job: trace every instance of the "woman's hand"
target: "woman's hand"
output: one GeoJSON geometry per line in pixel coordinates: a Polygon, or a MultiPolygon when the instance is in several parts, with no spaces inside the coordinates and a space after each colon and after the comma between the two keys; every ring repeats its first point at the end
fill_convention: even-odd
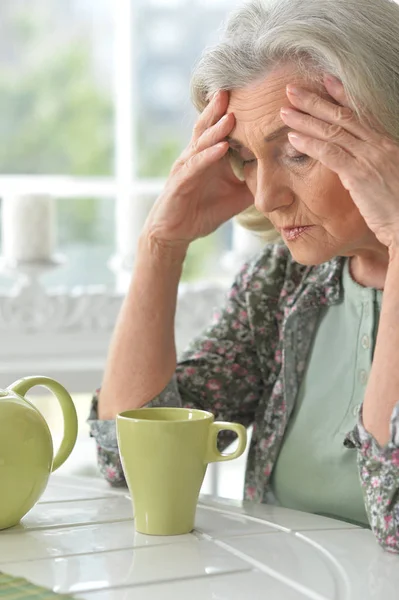
{"type": "Polygon", "coordinates": [[[297,150],[314,158],[338,175],[343,185],[350,193],[366,223],[381,243],[391,249],[399,249],[399,145],[370,126],[362,125],[350,107],[342,83],[334,77],[326,75],[324,81],[328,94],[337,101],[338,105],[323,98],[317,94],[304,89],[287,85],[287,95],[294,108],[281,108],[281,119],[295,131],[288,134],[290,142],[297,150]]]}
{"type": "Polygon", "coordinates": [[[234,175],[227,156],[228,144],[225,140],[235,126],[234,114],[226,114],[229,97],[228,92],[222,91],[215,95],[196,123],[190,144],[174,164],[164,190],[154,205],[144,228],[145,234],[161,246],[186,247],[195,239],[206,236],[215,230],[223,223],[250,206],[253,202],[253,197],[246,185],[234,175]]]}

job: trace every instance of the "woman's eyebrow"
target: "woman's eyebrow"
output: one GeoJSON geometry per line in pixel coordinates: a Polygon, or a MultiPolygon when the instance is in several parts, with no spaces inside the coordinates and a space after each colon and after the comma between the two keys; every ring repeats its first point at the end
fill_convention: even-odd
{"type": "MultiPolygon", "coordinates": [[[[264,140],[267,144],[282,137],[285,137],[288,132],[292,131],[292,128],[286,125],[284,125],[268,135],[269,136],[265,136],[264,140]]],[[[245,148],[241,142],[229,136],[228,135],[225,139],[229,144],[237,149],[245,148]]]]}
{"type": "Polygon", "coordinates": [[[228,142],[230,146],[234,147],[237,149],[243,148],[243,146],[239,141],[235,139],[230,136],[226,136],[225,141],[227,141],[228,142]]]}
{"type": "Polygon", "coordinates": [[[291,130],[292,132],[292,128],[286,125],[284,125],[273,132],[264,138],[265,143],[266,142],[271,142],[281,137],[285,137],[291,130]]]}

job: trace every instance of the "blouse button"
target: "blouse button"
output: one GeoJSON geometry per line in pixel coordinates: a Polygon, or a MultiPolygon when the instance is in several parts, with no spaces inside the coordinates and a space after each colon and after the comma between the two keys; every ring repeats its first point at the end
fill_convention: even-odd
{"type": "Polygon", "coordinates": [[[368,349],[370,348],[370,338],[368,335],[364,335],[362,338],[361,342],[363,349],[367,350],[368,349]]]}
{"type": "Polygon", "coordinates": [[[356,405],[353,409],[353,414],[356,418],[359,414],[361,409],[361,404],[356,405]]]}
{"type": "Polygon", "coordinates": [[[360,383],[365,386],[368,380],[368,375],[367,371],[363,370],[360,370],[359,375],[360,383]]]}

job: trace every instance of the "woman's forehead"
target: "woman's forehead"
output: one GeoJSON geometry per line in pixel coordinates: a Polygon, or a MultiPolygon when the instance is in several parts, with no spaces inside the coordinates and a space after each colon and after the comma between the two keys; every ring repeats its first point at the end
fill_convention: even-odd
{"type": "Polygon", "coordinates": [[[280,108],[290,106],[286,91],[287,84],[292,84],[302,86],[309,90],[317,92],[325,97],[329,97],[325,89],[321,84],[304,77],[294,67],[286,66],[277,69],[253,83],[245,87],[231,91],[227,112],[235,114],[236,124],[230,137],[241,145],[248,146],[249,140],[253,137],[266,137],[273,133],[283,125],[280,114],[280,108]]]}
{"type": "Polygon", "coordinates": [[[262,138],[270,133],[283,124],[280,115],[281,106],[289,106],[289,101],[286,95],[286,85],[294,80],[289,75],[289,73],[273,73],[259,81],[244,88],[231,91],[228,112],[234,113],[236,122],[230,137],[244,147],[249,147],[250,141],[254,135],[262,138]]]}
{"type": "Polygon", "coordinates": [[[286,95],[286,87],[288,83],[304,86],[308,89],[321,92],[321,85],[317,83],[313,83],[299,74],[296,68],[292,66],[284,66],[274,70],[269,74],[258,79],[259,80],[243,88],[230,91],[230,99],[228,108],[228,112],[234,112],[236,118],[245,121],[252,120],[263,115],[271,115],[278,113],[282,106],[287,106],[290,104],[286,95]]]}

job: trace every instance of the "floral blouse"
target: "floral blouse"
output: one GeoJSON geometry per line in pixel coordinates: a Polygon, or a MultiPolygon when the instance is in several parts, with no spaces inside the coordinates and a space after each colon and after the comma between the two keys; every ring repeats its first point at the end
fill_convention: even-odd
{"type": "MultiPolygon", "coordinates": [[[[231,289],[224,308],[216,314],[212,325],[194,341],[181,358],[172,381],[150,405],[184,406],[211,411],[217,420],[234,421],[253,428],[247,464],[244,499],[260,503],[266,502],[270,487],[270,477],[296,400],[314,335],[318,325],[321,307],[337,304],[343,294],[341,277],[345,258],[338,257],[319,266],[307,267],[294,262],[285,245],[267,245],[260,255],[244,266],[231,289]]],[[[399,553],[399,403],[392,414],[390,442],[383,449],[363,427],[361,410],[357,425],[346,437],[344,445],[358,453],[358,465],[366,509],[371,527],[378,541],[386,550],[399,553]]],[[[89,420],[92,436],[97,440],[100,471],[112,485],[126,485],[118,453],[115,422],[97,420],[97,397],[95,395],[89,420]]],[[[221,446],[226,446],[233,440],[226,431],[221,446]]]]}

